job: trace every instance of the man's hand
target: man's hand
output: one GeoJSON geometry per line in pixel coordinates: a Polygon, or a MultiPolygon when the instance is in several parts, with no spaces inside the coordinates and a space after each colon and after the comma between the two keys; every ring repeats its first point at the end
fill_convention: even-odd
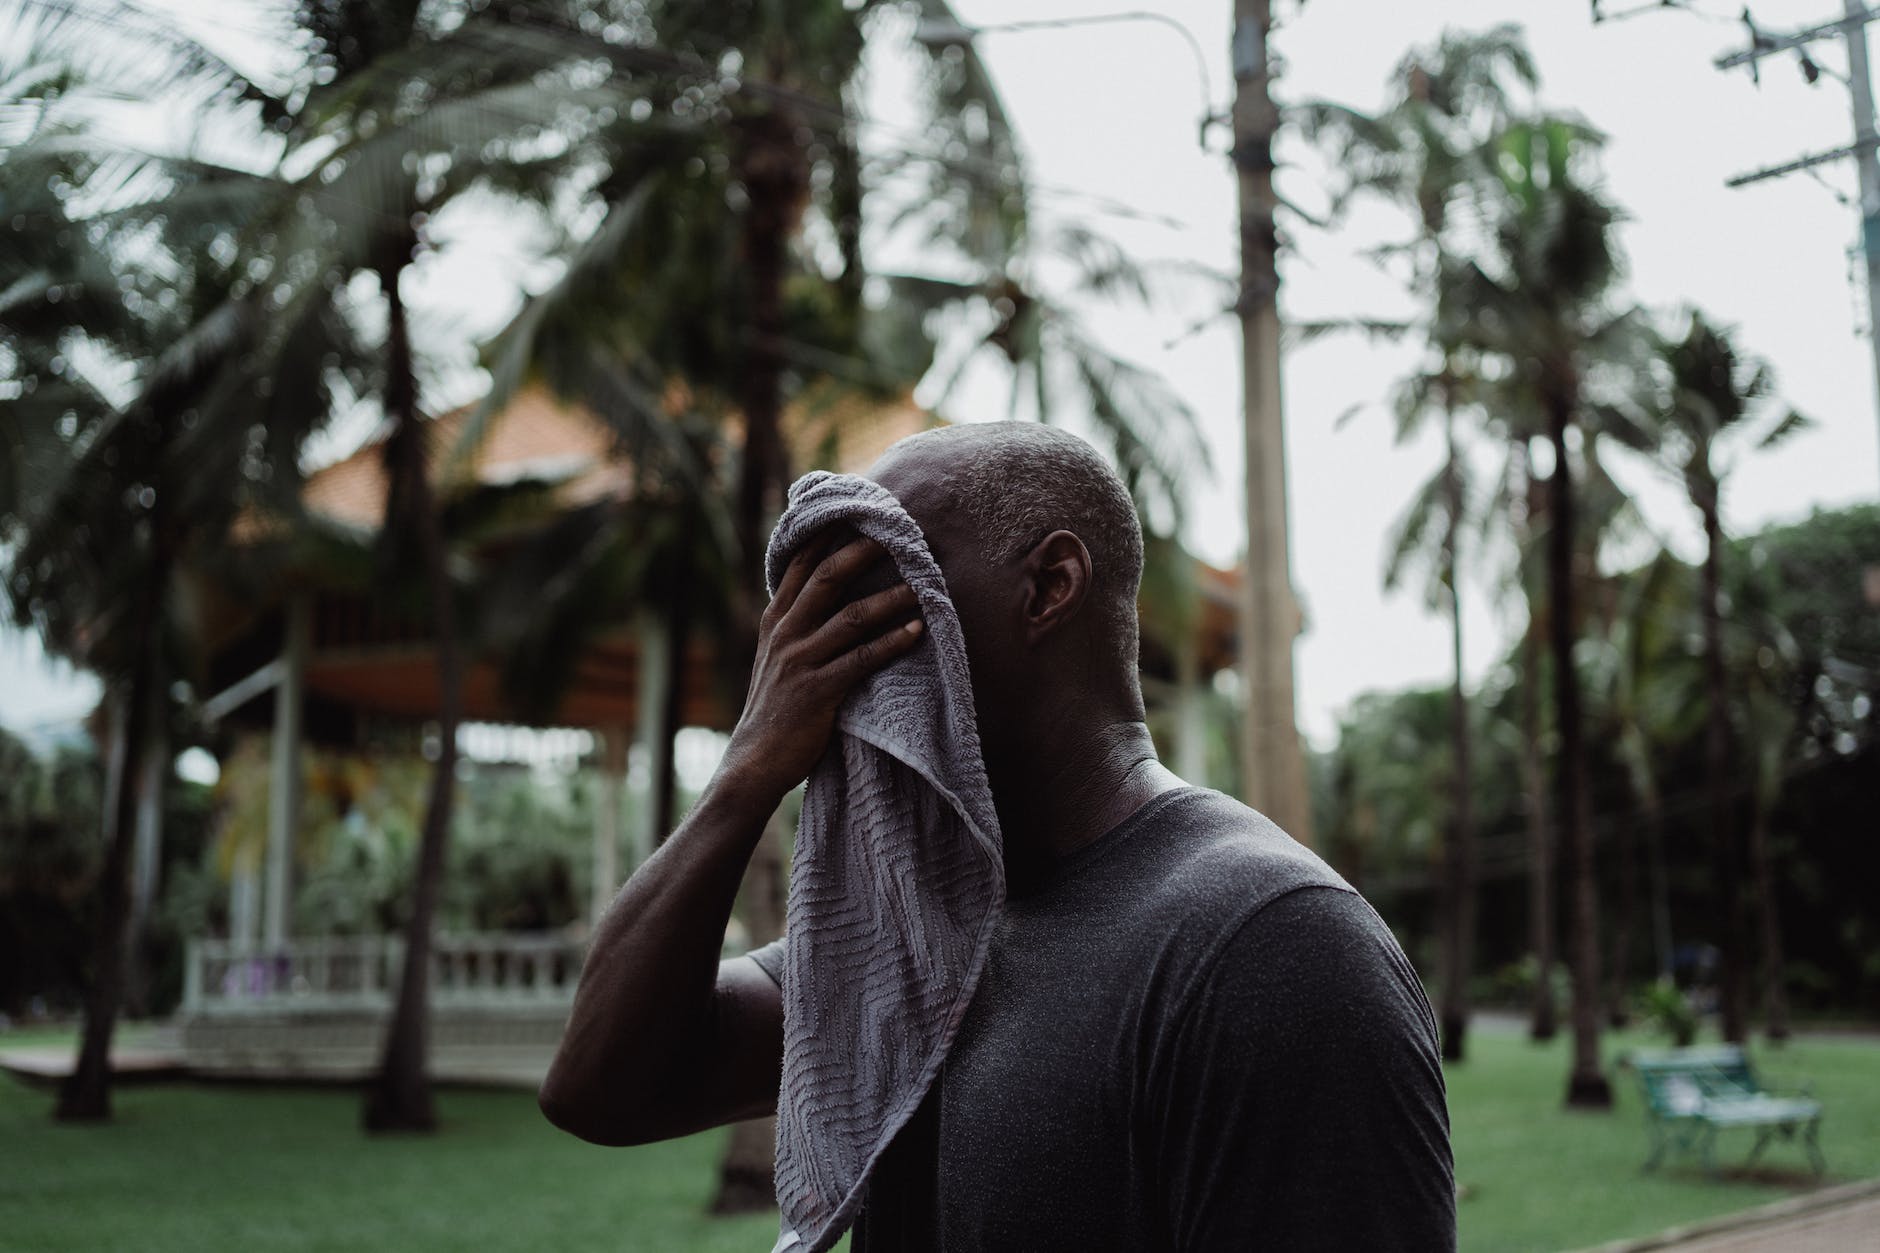
{"type": "Polygon", "coordinates": [[[779,799],[806,776],[826,748],[840,704],[864,677],[912,649],[922,634],[915,593],[903,582],[850,602],[850,584],[886,556],[874,540],[856,540],[819,559],[827,544],[811,544],[791,563],[760,625],[758,653],[747,703],[718,774],[679,829],[637,870],[596,927],[564,1037],[540,1093],[542,1109],[556,1125],[598,1144],[640,1144],[774,1111],[782,1067],[782,996],[775,982],[747,957],[719,964],[721,941],[745,867],[779,799]]]}
{"type": "Polygon", "coordinates": [[[919,640],[923,627],[914,590],[902,581],[869,596],[844,602],[852,581],[887,557],[884,548],[871,538],[853,540],[818,560],[819,544],[806,544],[791,562],[760,622],[758,648],[745,708],[725,754],[727,769],[778,798],[805,778],[826,749],[839,707],[863,678],[910,651],[919,640]]]}

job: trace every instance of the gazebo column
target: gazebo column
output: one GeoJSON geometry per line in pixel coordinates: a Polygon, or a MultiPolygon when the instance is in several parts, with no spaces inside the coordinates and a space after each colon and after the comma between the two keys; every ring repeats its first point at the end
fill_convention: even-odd
{"type": "Polygon", "coordinates": [[[292,851],[300,806],[302,775],[301,755],[305,673],[311,637],[310,600],[304,591],[294,591],[284,603],[284,637],[280,678],[275,690],[275,710],[269,795],[269,825],[264,870],[263,941],[270,950],[285,946],[290,927],[292,851]]]}
{"type": "Polygon", "coordinates": [[[257,947],[260,933],[258,902],[260,877],[254,848],[250,846],[236,850],[232,862],[229,889],[229,939],[244,952],[251,952],[257,947]]]}
{"type": "Polygon", "coordinates": [[[589,922],[597,925],[620,885],[618,859],[622,829],[622,808],[627,762],[627,743],[625,734],[619,729],[610,728],[599,731],[602,746],[597,799],[593,851],[593,879],[589,922]]]}
{"type": "Polygon", "coordinates": [[[638,747],[646,768],[647,784],[634,828],[633,864],[643,864],[667,833],[656,829],[661,781],[653,773],[663,762],[670,768],[668,757],[659,741],[664,732],[668,690],[673,681],[674,660],[665,623],[654,613],[642,613],[638,626],[639,688],[636,697],[638,747]]]}

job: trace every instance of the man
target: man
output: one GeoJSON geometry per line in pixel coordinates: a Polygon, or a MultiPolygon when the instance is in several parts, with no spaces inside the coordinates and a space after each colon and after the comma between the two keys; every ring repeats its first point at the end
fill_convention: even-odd
{"type": "MultiPolygon", "coordinates": [[[[979,987],[934,1089],[876,1166],[855,1232],[857,1250],[1444,1249],[1455,1244],[1453,1176],[1434,1024],[1414,972],[1376,914],[1325,865],[1254,812],[1217,793],[1188,787],[1156,761],[1138,685],[1136,608],[1143,542],[1124,485],[1082,440],[1043,426],[996,422],[929,432],[896,443],[869,473],[917,522],[944,574],[968,648],[981,745],[1004,839],[1009,897],[979,987]]],[[[859,680],[920,644],[914,597],[904,583],[851,600],[844,590],[883,556],[873,541],[854,540],[825,555],[812,544],[791,563],[764,618],[748,702],[717,774],[686,821],[626,885],[596,931],[565,1040],[540,1095],[555,1125],[599,1144],[645,1143],[775,1111],[781,1063],[782,1017],[776,947],[720,965],[716,956],[744,867],[770,813],[823,755],[841,703],[859,680]]]]}

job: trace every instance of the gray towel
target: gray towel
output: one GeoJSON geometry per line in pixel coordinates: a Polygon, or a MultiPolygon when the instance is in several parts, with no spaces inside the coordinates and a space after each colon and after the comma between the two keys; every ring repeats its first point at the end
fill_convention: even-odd
{"type": "Polygon", "coordinates": [[[1005,894],[1001,837],[980,751],[964,640],[945,583],[917,525],[884,487],[854,476],[814,472],[795,482],[767,553],[767,569],[773,591],[794,551],[831,523],[843,523],[880,542],[918,596],[927,630],[914,650],[864,681],[843,706],[831,747],[809,778],[795,844],[783,965],[784,1055],[777,1124],[776,1182],[783,1229],[775,1250],[826,1250],[853,1223],[870,1172],[889,1141],[909,1119],[939,1072],[980,976],[1005,894]]]}

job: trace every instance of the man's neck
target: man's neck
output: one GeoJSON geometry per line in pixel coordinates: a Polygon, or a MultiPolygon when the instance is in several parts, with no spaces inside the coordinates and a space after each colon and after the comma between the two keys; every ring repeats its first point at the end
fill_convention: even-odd
{"type": "Polygon", "coordinates": [[[1068,710],[1029,740],[1036,749],[993,782],[1004,842],[1008,879],[1020,891],[1063,859],[1118,825],[1154,796],[1184,783],[1159,763],[1146,724],[1125,716],[1097,717],[1068,710]]]}

